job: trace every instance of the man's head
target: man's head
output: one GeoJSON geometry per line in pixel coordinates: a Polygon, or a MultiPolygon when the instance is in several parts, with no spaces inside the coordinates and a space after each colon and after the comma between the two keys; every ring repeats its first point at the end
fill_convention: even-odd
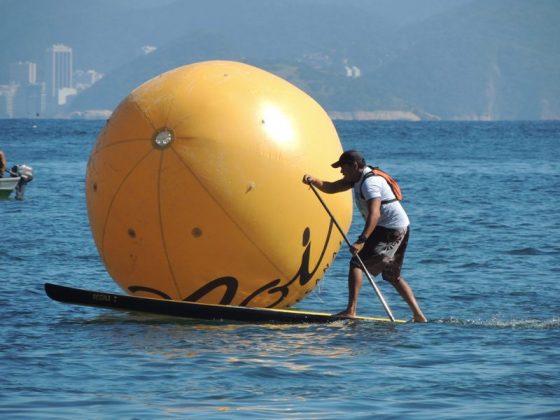
{"type": "Polygon", "coordinates": [[[366,166],[365,160],[362,154],[355,150],[347,150],[340,156],[339,160],[331,165],[334,168],[338,168],[344,165],[352,165],[356,163],[360,169],[366,166]]]}
{"type": "Polygon", "coordinates": [[[352,182],[356,182],[361,178],[362,170],[366,165],[365,159],[361,153],[355,150],[347,150],[340,156],[338,161],[333,163],[331,166],[334,168],[341,168],[341,172],[346,180],[352,182]]]}

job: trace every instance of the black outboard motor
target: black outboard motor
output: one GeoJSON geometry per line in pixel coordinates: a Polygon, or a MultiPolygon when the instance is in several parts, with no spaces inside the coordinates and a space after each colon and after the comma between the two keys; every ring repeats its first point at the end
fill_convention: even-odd
{"type": "Polygon", "coordinates": [[[16,165],[11,168],[11,177],[21,177],[15,189],[16,193],[16,200],[23,200],[25,189],[27,184],[32,181],[33,177],[33,172],[32,167],[25,165],[16,165]]]}

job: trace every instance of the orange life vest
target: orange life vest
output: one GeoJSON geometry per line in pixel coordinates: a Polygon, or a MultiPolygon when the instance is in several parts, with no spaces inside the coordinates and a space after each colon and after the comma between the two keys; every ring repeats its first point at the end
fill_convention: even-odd
{"type": "Polygon", "coordinates": [[[368,178],[372,176],[380,176],[386,180],[396,198],[388,200],[383,200],[380,204],[387,204],[396,201],[402,201],[403,197],[401,190],[397,182],[386,172],[377,167],[375,167],[368,165],[369,168],[371,168],[371,172],[367,173],[363,178],[360,185],[360,190],[359,188],[361,198],[365,200],[365,198],[362,192],[362,188],[364,181],[368,178]]]}

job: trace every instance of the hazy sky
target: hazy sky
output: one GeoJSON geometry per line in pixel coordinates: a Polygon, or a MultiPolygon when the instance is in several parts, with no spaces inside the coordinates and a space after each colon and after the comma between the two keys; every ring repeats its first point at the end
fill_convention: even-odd
{"type": "Polygon", "coordinates": [[[391,108],[419,109],[429,114],[492,115],[525,115],[532,109],[538,109],[538,115],[556,115],[560,95],[558,59],[560,54],[556,39],[560,39],[560,0],[328,0],[210,0],[204,1],[166,0],[0,0],[0,84],[8,83],[9,64],[16,61],[37,62],[39,79],[44,73],[45,49],[56,42],[72,47],[75,69],[98,71],[106,76],[89,95],[88,106],[112,107],[116,101],[137,85],[161,72],[190,62],[211,59],[236,59],[265,67],[298,84],[333,109],[352,108],[391,108]],[[281,71],[293,67],[292,73],[281,71]]]}

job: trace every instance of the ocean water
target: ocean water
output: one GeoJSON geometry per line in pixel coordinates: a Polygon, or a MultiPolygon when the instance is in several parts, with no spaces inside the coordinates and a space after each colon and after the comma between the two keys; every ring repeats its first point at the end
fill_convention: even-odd
{"type": "MultiPolygon", "coordinates": [[[[0,201],[0,417],[5,418],[238,418],[458,418],[462,419],[517,418],[560,418],[560,122],[473,123],[469,122],[341,122],[336,124],[344,147],[363,150],[368,161],[388,170],[400,181],[412,226],[404,273],[431,323],[425,324],[383,325],[361,322],[288,326],[183,320],[59,304],[48,299],[42,289],[47,282],[119,293],[100,261],[89,230],[85,205],[84,182],[87,160],[103,121],[0,120],[0,148],[6,152],[10,164],[28,163],[36,173],[23,201],[0,201]]],[[[299,308],[334,312],[344,308],[347,297],[346,278],[348,255],[343,250],[315,292],[298,304],[299,308]]],[[[384,316],[383,308],[366,282],[360,297],[359,314],[384,316]]],[[[377,282],[397,318],[410,319],[409,310],[387,283],[377,282]]],[[[362,224],[357,215],[349,237],[359,234],[362,224]]]]}

